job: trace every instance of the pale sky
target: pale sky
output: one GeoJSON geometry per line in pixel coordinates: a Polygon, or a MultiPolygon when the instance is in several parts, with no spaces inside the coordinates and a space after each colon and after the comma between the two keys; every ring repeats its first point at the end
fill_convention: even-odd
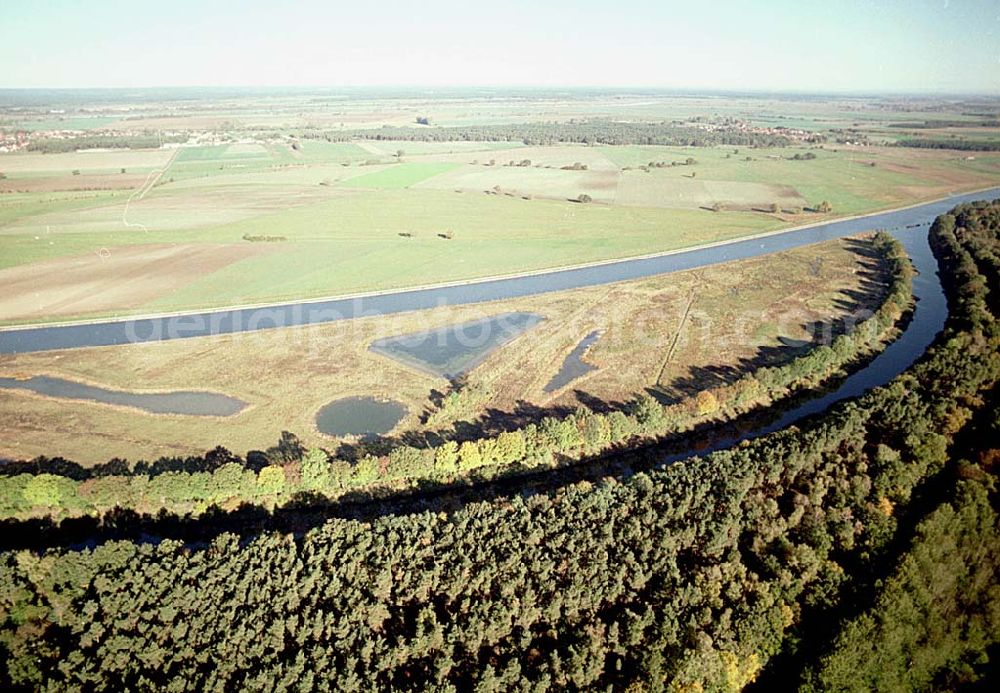
{"type": "Polygon", "coordinates": [[[495,0],[487,3],[450,0],[329,0],[304,2],[181,0],[153,3],[106,0],[6,0],[0,14],[0,87],[297,86],[490,86],[620,86],[707,89],[878,92],[1000,92],[1000,3],[996,0],[651,0],[637,1],[495,0]]]}

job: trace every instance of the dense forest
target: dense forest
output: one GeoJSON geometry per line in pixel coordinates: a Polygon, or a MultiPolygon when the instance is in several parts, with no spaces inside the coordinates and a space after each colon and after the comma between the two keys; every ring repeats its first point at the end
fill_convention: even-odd
{"type": "Polygon", "coordinates": [[[355,139],[425,141],[483,141],[518,142],[527,145],[545,145],[561,143],[620,145],[709,146],[724,145],[766,147],[777,147],[790,145],[790,139],[784,135],[747,130],[730,124],[703,125],[699,126],[675,122],[630,122],[607,120],[430,127],[415,125],[411,127],[385,126],[381,128],[332,131],[304,131],[302,137],[340,141],[355,139]]]}
{"type": "Polygon", "coordinates": [[[123,135],[115,134],[79,135],[71,137],[47,137],[33,140],[27,145],[26,150],[47,153],[62,153],[92,149],[155,149],[166,143],[184,143],[189,138],[185,135],[163,135],[155,133],[123,135]]]}
{"type": "Polygon", "coordinates": [[[922,360],[891,383],[794,427],[707,456],[567,485],[545,492],[517,492],[477,500],[472,489],[459,505],[428,501],[426,508],[359,519],[330,518],[302,533],[266,532],[246,538],[228,534],[188,544],[175,540],[113,541],[59,549],[6,551],[0,555],[0,646],[6,664],[0,684],[22,688],[171,690],[518,689],[738,690],[748,685],[833,690],[954,688],[990,673],[986,654],[1000,636],[997,547],[997,387],[1000,372],[1000,203],[963,205],[937,220],[930,232],[949,296],[949,323],[922,360]]]}

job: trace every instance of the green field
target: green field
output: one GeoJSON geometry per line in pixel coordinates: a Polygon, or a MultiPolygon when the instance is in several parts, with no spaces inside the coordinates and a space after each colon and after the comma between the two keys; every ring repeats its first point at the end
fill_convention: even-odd
{"type": "Polygon", "coordinates": [[[356,144],[349,142],[329,142],[313,140],[298,141],[298,154],[300,159],[310,162],[347,162],[363,160],[372,157],[370,153],[356,144]]]}
{"type": "Polygon", "coordinates": [[[342,184],[349,187],[379,189],[397,189],[406,188],[455,168],[458,164],[440,163],[399,163],[378,171],[350,178],[342,184]]]}
{"type": "MultiPolygon", "coordinates": [[[[0,196],[0,234],[7,232],[8,225],[18,223],[30,223],[30,219],[36,215],[61,213],[84,208],[107,205],[124,194],[107,191],[75,192],[56,192],[49,193],[17,193],[0,196]]],[[[0,262],[7,260],[8,251],[0,255],[0,262]]],[[[9,250],[6,239],[3,243],[5,252],[9,250]]],[[[16,258],[10,261],[16,263],[16,258]]]]}
{"type": "Polygon", "coordinates": [[[347,197],[286,212],[279,217],[265,217],[212,231],[217,239],[238,237],[239,232],[254,235],[284,235],[290,240],[273,253],[231,265],[149,306],[156,310],[203,304],[209,295],[216,302],[248,302],[401,287],[565,265],[679,248],[775,228],[777,224],[769,218],[744,219],[733,213],[706,218],[703,213],[678,210],[667,218],[653,209],[567,208],[565,203],[475,196],[433,191],[388,190],[368,195],[347,197]],[[452,232],[451,240],[437,234],[452,232]]]}
{"type": "MultiPolygon", "coordinates": [[[[60,318],[186,309],[354,293],[506,274],[678,249],[848,214],[870,212],[1000,181],[1000,155],[986,154],[970,159],[949,153],[887,148],[768,148],[552,145],[528,147],[510,143],[286,140],[267,143],[249,141],[166,150],[85,151],[68,154],[17,154],[0,156],[0,170],[8,171],[10,181],[29,180],[41,191],[0,194],[0,268],[35,267],[37,286],[17,275],[23,302],[34,303],[40,290],[56,305],[87,292],[115,291],[115,278],[100,261],[100,254],[172,247],[180,252],[202,243],[225,249],[227,258],[192,279],[166,261],[151,263],[132,280],[142,301],[118,304],[73,302],[83,307],[60,318]],[[136,190],[71,190],[89,175],[118,175],[121,168],[132,174],[136,190]],[[92,267],[87,283],[54,288],[47,277],[60,277],[81,264],[92,267]],[[833,205],[833,216],[800,211],[825,199],[833,205]],[[246,250],[251,238],[281,239],[246,250]],[[593,199],[589,205],[573,202],[583,193],[593,199]],[[815,160],[791,160],[810,150],[815,160]],[[154,186],[140,193],[148,172],[154,186]],[[395,161],[395,150],[405,151],[401,162],[395,161]],[[781,213],[765,212],[776,203],[781,213]],[[651,162],[667,165],[644,169],[651,162]]],[[[0,315],[0,323],[23,322],[24,318],[0,315]]]]}
{"type": "Polygon", "coordinates": [[[186,148],[179,149],[169,168],[164,175],[164,180],[170,182],[192,178],[210,177],[257,171],[265,171],[277,166],[293,163],[295,159],[291,149],[283,145],[253,145],[253,151],[230,151],[235,147],[246,147],[246,145],[223,144],[210,146],[186,148]]]}
{"type": "MultiPolygon", "coordinates": [[[[647,174],[671,192],[692,173],[697,173],[690,186],[697,182],[718,181],[746,184],[747,198],[739,193],[720,197],[721,201],[730,201],[736,204],[762,202],[752,186],[790,186],[809,205],[827,199],[836,211],[847,214],[862,213],[901,200],[897,189],[907,186],[932,188],[937,182],[929,170],[914,166],[905,173],[884,166],[904,161],[905,156],[894,150],[875,150],[864,152],[827,147],[821,150],[812,150],[817,159],[805,161],[794,161],[789,158],[803,150],[799,148],[757,150],[745,148],[703,148],[699,149],[647,147],[605,147],[604,154],[623,167],[637,167],[652,161],[683,161],[690,156],[697,160],[697,165],[654,169],[647,174]],[[875,168],[867,165],[871,160],[876,162],[875,168]]],[[[655,184],[645,183],[646,188],[655,188],[655,184]]]]}
{"type": "Polygon", "coordinates": [[[186,148],[180,149],[175,160],[178,163],[192,161],[206,161],[245,158],[270,158],[267,150],[261,145],[223,145],[186,148]],[[242,152],[237,148],[243,147],[242,152]]]}

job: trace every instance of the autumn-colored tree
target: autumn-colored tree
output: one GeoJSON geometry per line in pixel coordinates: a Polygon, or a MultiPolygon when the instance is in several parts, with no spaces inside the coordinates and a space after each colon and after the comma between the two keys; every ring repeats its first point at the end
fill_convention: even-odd
{"type": "Polygon", "coordinates": [[[705,416],[716,412],[719,408],[719,404],[715,395],[711,390],[700,390],[696,396],[695,401],[695,408],[698,416],[705,416]]]}

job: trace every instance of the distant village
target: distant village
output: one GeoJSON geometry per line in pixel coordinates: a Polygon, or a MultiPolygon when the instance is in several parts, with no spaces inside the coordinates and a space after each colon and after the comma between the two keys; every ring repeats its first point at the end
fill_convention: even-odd
{"type": "MultiPolygon", "coordinates": [[[[41,141],[68,140],[91,137],[109,140],[156,136],[160,139],[158,147],[166,149],[239,143],[272,143],[286,141],[289,137],[272,131],[235,134],[231,131],[213,130],[152,130],[142,127],[85,129],[71,128],[19,128],[22,123],[52,118],[58,121],[72,119],[63,111],[45,113],[16,113],[17,120],[10,119],[11,113],[7,113],[7,121],[0,114],[0,154],[33,149],[45,150],[40,147],[31,147],[32,143],[41,141]]],[[[798,128],[756,125],[748,120],[733,118],[704,118],[698,117],[679,124],[712,133],[736,133],[783,137],[798,143],[817,144],[831,141],[841,144],[864,146],[872,144],[864,134],[851,130],[818,133],[798,128]]],[[[134,121],[138,127],[144,122],[140,118],[134,121]]],[[[100,149],[104,147],[97,145],[87,149],[100,149]]],[[[82,112],[83,118],[91,114],[82,112]]]]}

